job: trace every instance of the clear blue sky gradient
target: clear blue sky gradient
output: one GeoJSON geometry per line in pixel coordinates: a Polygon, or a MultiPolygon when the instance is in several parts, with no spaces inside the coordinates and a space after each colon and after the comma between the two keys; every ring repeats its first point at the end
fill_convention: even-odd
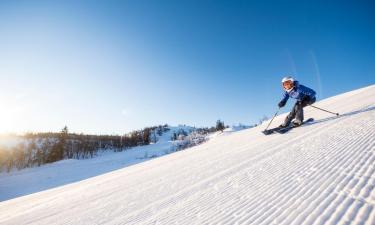
{"type": "MultiPolygon", "coordinates": [[[[375,83],[375,4],[371,1],[194,1],[134,0],[130,1],[0,1],[0,100],[2,123],[9,123],[4,131],[59,131],[65,124],[74,132],[109,134],[120,134],[147,126],[166,123],[174,125],[181,124],[200,126],[213,126],[218,118],[229,124],[241,123],[250,124],[257,123],[262,116],[272,116],[282,95],[280,80],[286,73],[295,76],[300,82],[318,91],[318,100],[375,83]]],[[[289,102],[285,110],[290,109],[293,102],[289,102]]]]}

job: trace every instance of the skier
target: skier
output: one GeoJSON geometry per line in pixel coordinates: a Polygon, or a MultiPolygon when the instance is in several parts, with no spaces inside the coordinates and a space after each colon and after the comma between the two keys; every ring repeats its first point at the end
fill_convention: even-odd
{"type": "Polygon", "coordinates": [[[280,126],[280,128],[288,127],[290,124],[292,122],[294,126],[298,126],[302,124],[304,117],[303,112],[303,108],[308,105],[313,104],[316,100],[316,96],[315,98],[316,93],[315,91],[305,86],[300,84],[297,80],[294,80],[291,76],[287,76],[282,79],[282,85],[285,91],[283,98],[278,104],[279,108],[284,107],[289,97],[291,97],[297,100],[292,110],[280,126]],[[293,122],[291,121],[295,118],[293,122]]]}

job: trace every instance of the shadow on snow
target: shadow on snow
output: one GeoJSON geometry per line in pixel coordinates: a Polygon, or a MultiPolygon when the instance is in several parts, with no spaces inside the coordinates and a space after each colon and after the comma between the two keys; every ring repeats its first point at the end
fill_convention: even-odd
{"type": "Polygon", "coordinates": [[[305,125],[308,126],[309,126],[324,122],[334,120],[345,117],[350,116],[351,116],[362,113],[370,111],[375,110],[375,106],[371,106],[371,107],[368,106],[362,109],[358,110],[357,110],[350,112],[342,114],[338,115],[340,116],[335,116],[329,117],[324,119],[316,120],[315,121],[305,125]]]}

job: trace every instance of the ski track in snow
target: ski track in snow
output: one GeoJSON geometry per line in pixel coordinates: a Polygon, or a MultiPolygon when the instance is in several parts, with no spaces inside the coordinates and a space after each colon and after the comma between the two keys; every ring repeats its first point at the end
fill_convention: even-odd
{"type": "MultiPolygon", "coordinates": [[[[317,120],[312,124],[294,129],[283,135],[275,134],[265,136],[260,132],[266,125],[217,137],[199,146],[75,183],[6,201],[0,203],[0,224],[273,224],[310,225],[333,224],[354,224],[375,225],[375,86],[371,86],[315,103],[319,107],[340,110],[344,115],[335,117],[315,109],[305,108],[306,117],[313,117],[317,120]]],[[[275,119],[274,125],[279,123],[286,115],[281,115],[275,119]]]]}

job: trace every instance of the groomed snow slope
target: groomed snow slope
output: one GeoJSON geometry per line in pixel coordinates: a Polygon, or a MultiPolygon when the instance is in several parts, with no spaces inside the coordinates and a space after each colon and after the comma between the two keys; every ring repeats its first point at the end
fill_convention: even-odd
{"type": "MultiPolygon", "coordinates": [[[[274,134],[265,137],[261,132],[267,124],[216,138],[202,145],[75,183],[7,201],[0,202],[0,224],[240,224],[364,224],[371,225],[375,223],[375,85],[354,91],[318,102],[316,106],[340,112],[343,116],[337,117],[312,108],[305,109],[306,118],[311,116],[316,119],[315,123],[295,129],[284,135],[274,134]]],[[[280,124],[285,115],[275,118],[274,124],[280,124]]]]}

